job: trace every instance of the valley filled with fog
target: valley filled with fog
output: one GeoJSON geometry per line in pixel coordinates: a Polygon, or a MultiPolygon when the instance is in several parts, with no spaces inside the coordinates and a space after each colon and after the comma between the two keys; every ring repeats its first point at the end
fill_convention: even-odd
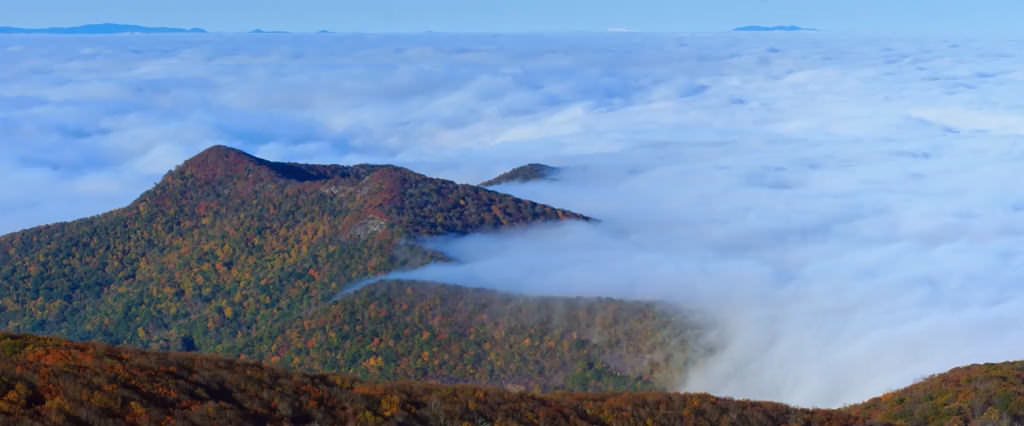
{"type": "Polygon", "coordinates": [[[502,185],[493,189],[599,218],[600,222],[545,225],[499,233],[427,241],[459,261],[391,275],[535,294],[666,300],[698,313],[712,326],[705,338],[714,351],[687,376],[683,390],[825,407],[854,403],[958,365],[1024,358],[1023,298],[1017,287],[1024,277],[1024,190],[1013,185],[1024,163],[1023,43],[989,40],[889,39],[820,34],[649,34],[468,35],[406,34],[70,36],[6,36],[0,39],[0,129],[6,154],[0,161],[0,233],[92,215],[126,205],[177,164],[212,144],[230,145],[271,160],[316,163],[389,163],[463,183],[477,183],[523,163],[541,162],[562,168],[556,180],[502,185]]]}

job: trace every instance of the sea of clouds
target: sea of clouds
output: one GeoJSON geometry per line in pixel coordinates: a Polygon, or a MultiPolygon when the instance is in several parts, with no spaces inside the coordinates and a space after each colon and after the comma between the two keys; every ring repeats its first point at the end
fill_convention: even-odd
{"type": "Polygon", "coordinates": [[[342,35],[2,36],[0,44],[0,233],[99,213],[127,204],[174,166],[211,144],[228,144],[269,159],[321,163],[395,163],[432,175],[473,184],[526,161],[562,166],[558,181],[501,186],[496,189],[597,217],[601,223],[548,225],[502,233],[432,241],[461,262],[427,267],[401,276],[541,294],[607,296],[671,301],[712,318],[719,350],[688,375],[685,390],[829,407],[856,402],[960,364],[1024,358],[1024,187],[1016,184],[1024,170],[1024,45],[1015,41],[865,38],[826,34],[577,34],[547,35],[342,35]]]}

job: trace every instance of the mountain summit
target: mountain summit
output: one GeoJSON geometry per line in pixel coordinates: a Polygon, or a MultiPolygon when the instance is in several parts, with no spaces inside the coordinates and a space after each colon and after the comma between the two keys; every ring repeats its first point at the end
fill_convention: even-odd
{"type": "MultiPolygon", "coordinates": [[[[431,178],[400,167],[385,165],[316,165],[267,161],[229,147],[214,146],[189,159],[170,173],[154,188],[142,196],[135,204],[155,203],[173,210],[183,206],[193,206],[204,211],[212,209],[225,212],[252,209],[262,203],[279,201],[280,206],[302,210],[326,209],[331,212],[332,222],[338,222],[341,218],[385,221],[395,231],[405,237],[447,234],[461,234],[548,220],[590,220],[585,216],[487,190],[477,186],[456,184],[450,181],[431,178]]],[[[353,224],[342,221],[338,225],[346,229],[353,224]]]]}
{"type": "Polygon", "coordinates": [[[176,171],[198,177],[208,182],[213,182],[221,179],[242,180],[258,180],[264,182],[280,179],[298,181],[325,180],[337,177],[347,177],[345,171],[352,169],[336,165],[313,165],[307,164],[274,162],[256,157],[237,149],[221,145],[216,145],[206,149],[195,156],[185,161],[176,171]]]}
{"type": "Polygon", "coordinates": [[[313,165],[267,161],[228,147],[215,146],[184,162],[127,207],[91,218],[34,228],[0,237],[0,321],[11,330],[164,349],[198,349],[230,353],[255,330],[291,319],[330,300],[339,291],[364,278],[444,259],[444,255],[416,244],[423,237],[446,234],[462,234],[553,220],[589,220],[585,216],[477,187],[428,177],[400,167],[381,165],[313,165]]]}
{"type": "Polygon", "coordinates": [[[508,183],[523,183],[538,180],[553,180],[555,175],[560,172],[560,168],[538,163],[530,163],[510,170],[496,177],[481,183],[480,186],[488,187],[508,183]]]}

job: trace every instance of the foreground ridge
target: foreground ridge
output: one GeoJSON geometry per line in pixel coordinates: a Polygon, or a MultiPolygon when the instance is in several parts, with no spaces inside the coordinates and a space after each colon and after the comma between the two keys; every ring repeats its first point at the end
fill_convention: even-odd
{"type": "Polygon", "coordinates": [[[633,393],[558,393],[545,395],[487,387],[439,385],[410,382],[368,382],[344,375],[300,374],[254,363],[203,355],[143,351],[94,343],[73,343],[56,338],[0,333],[0,424],[319,424],[436,425],[440,424],[563,425],[774,425],[818,425],[1019,424],[1024,418],[1023,361],[966,366],[937,375],[909,387],[854,406],[836,410],[794,408],[778,403],[728,399],[709,395],[655,392],[633,393]]]}
{"type": "Polygon", "coordinates": [[[757,425],[772,424],[826,425],[866,424],[868,419],[839,411],[798,409],[775,403],[733,400],[702,394],[649,393],[561,394],[543,395],[483,387],[434,385],[411,382],[372,383],[341,375],[316,375],[293,373],[253,363],[189,354],[149,352],[97,344],[71,343],[60,339],[2,333],[0,337],[0,420],[4,424],[174,424],[197,425],[228,424],[310,424],[425,425],[460,424],[544,425],[707,424],[757,425]]]}

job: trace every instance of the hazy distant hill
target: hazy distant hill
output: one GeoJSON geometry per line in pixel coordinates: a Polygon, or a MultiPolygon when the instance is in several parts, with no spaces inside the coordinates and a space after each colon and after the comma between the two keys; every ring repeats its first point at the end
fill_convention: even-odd
{"type": "Polygon", "coordinates": [[[106,23],[67,27],[31,28],[7,27],[0,27],[0,34],[109,34],[132,33],[205,33],[206,31],[200,28],[192,28],[152,27],[106,23]]]}
{"type": "Polygon", "coordinates": [[[489,180],[483,182],[479,185],[486,187],[493,186],[505,183],[521,183],[546,179],[551,179],[560,172],[559,168],[537,163],[532,163],[517,167],[489,180]]]}
{"type": "Polygon", "coordinates": [[[733,31],[744,32],[784,32],[807,31],[817,31],[817,29],[803,27],[792,25],[768,26],[763,26],[753,25],[751,26],[744,26],[733,29],[733,31]]]}

